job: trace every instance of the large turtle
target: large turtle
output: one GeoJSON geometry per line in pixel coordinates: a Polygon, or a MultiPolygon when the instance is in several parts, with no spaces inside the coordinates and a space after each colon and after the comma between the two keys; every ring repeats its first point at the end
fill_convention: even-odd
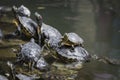
{"type": "Polygon", "coordinates": [[[36,67],[41,70],[44,70],[48,68],[47,66],[48,66],[47,62],[42,58],[42,53],[41,55],[42,49],[39,45],[35,43],[33,38],[32,37],[31,41],[24,44],[20,46],[20,49],[18,53],[16,53],[17,57],[17,62],[15,62],[19,64],[22,63],[20,64],[27,63],[29,65],[29,69],[33,69],[33,67],[36,67]]]}
{"type": "Polygon", "coordinates": [[[46,24],[43,22],[43,18],[42,17],[39,13],[35,12],[35,16],[36,16],[37,23],[40,29],[40,33],[42,36],[42,40],[43,38],[42,42],[45,43],[43,42],[47,43],[45,42],[49,43],[49,40],[54,39],[61,39],[62,36],[60,32],[55,28],[51,26],[46,24]]]}
{"type": "Polygon", "coordinates": [[[13,34],[17,35],[21,35],[19,36],[23,37],[25,36],[25,38],[33,38],[31,37],[38,39],[39,36],[38,33],[39,30],[37,29],[39,29],[37,24],[30,18],[30,13],[29,9],[25,7],[23,5],[18,8],[14,6],[13,7],[13,11],[15,16],[15,20],[13,21],[16,25],[17,27],[17,31],[13,34]]]}
{"type": "Polygon", "coordinates": [[[66,33],[64,34],[62,39],[61,44],[62,45],[72,46],[73,47],[78,45],[83,47],[83,43],[84,41],[80,36],[73,32],[69,32],[71,33],[66,33]]]}

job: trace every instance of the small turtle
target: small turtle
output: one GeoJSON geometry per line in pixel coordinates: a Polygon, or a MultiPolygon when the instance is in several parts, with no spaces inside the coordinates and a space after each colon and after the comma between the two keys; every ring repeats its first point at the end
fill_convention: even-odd
{"type": "MultiPolygon", "coordinates": [[[[39,45],[35,43],[33,38],[32,37],[31,41],[25,44],[21,45],[19,53],[15,54],[17,55],[17,61],[18,65],[20,62],[21,64],[26,63],[29,65],[29,69],[33,69],[31,68],[36,67],[35,64],[36,66],[38,63],[39,60],[41,60],[42,54],[41,56],[42,49],[39,45]]],[[[40,67],[37,66],[37,68],[38,68],[42,70],[43,68],[44,70],[47,65],[44,64],[45,65],[43,66],[38,66],[40,67]]],[[[42,62],[41,65],[43,65],[43,64],[42,62]]],[[[45,60],[44,61],[45,63],[45,60]]],[[[40,62],[39,64],[40,65],[40,62]]]]}
{"type": "Polygon", "coordinates": [[[17,9],[14,5],[13,8],[13,10],[16,20],[13,21],[13,23],[15,23],[17,27],[17,31],[13,34],[16,35],[20,35],[22,37],[23,36],[24,37],[25,35],[25,38],[32,38],[32,37],[37,39],[39,37],[38,34],[38,30],[39,32],[38,28],[39,30],[37,23],[34,22],[30,17],[30,13],[29,9],[28,9],[22,5],[22,6],[17,9]]]}
{"type": "Polygon", "coordinates": [[[84,40],[79,36],[75,33],[73,32],[69,32],[71,33],[65,33],[63,36],[61,43],[61,45],[65,45],[74,47],[75,46],[79,45],[83,47],[83,44],[84,40]]]}
{"type": "Polygon", "coordinates": [[[50,42],[48,41],[54,38],[57,39],[61,39],[62,36],[60,32],[55,28],[51,26],[44,23],[43,20],[42,16],[36,12],[35,14],[38,26],[39,26],[41,35],[42,35],[42,39],[44,39],[41,41],[46,42],[50,42]]]}

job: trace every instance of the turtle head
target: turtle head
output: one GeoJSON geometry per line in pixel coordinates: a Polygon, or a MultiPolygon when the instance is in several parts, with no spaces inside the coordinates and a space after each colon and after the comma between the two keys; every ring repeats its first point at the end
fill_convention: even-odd
{"type": "Polygon", "coordinates": [[[37,61],[36,65],[36,69],[37,68],[41,71],[47,71],[51,68],[50,67],[49,65],[43,57],[42,57],[37,61]]]}
{"type": "Polygon", "coordinates": [[[42,26],[43,19],[41,15],[39,13],[35,12],[35,16],[38,24],[40,26],[42,26]]]}
{"type": "Polygon", "coordinates": [[[65,43],[69,40],[68,39],[67,33],[63,33],[65,34],[61,37],[61,45],[67,45],[67,43],[65,43]]]}
{"type": "Polygon", "coordinates": [[[34,43],[35,42],[34,38],[30,38],[32,39],[29,41],[34,43]]]}
{"type": "Polygon", "coordinates": [[[18,7],[14,6],[13,5],[12,10],[14,13],[14,14],[17,13],[17,8],[18,7]]]}
{"type": "Polygon", "coordinates": [[[17,7],[15,5],[11,8],[16,11],[17,9],[17,7]]]}
{"type": "Polygon", "coordinates": [[[23,5],[21,5],[18,9],[18,13],[21,17],[22,16],[30,17],[31,13],[29,9],[23,5]]]}
{"type": "Polygon", "coordinates": [[[23,16],[30,17],[31,13],[29,9],[23,5],[21,5],[21,6],[17,8],[18,7],[14,6],[12,8],[12,12],[13,10],[14,14],[19,14],[17,15],[23,16]]]}

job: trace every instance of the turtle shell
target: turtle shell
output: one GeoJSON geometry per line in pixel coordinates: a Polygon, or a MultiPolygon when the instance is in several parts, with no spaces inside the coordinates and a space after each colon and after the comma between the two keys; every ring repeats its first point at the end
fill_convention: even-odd
{"type": "Polygon", "coordinates": [[[43,23],[42,22],[41,33],[41,34],[45,34],[44,35],[47,39],[54,38],[61,38],[62,36],[60,32],[56,29],[49,25],[47,25],[43,23]]]}
{"type": "Polygon", "coordinates": [[[37,33],[37,28],[38,26],[37,25],[31,18],[18,16],[18,19],[21,25],[21,29],[22,33],[26,35],[27,36],[32,37],[30,36],[35,36],[37,33]]]}
{"type": "Polygon", "coordinates": [[[66,62],[77,62],[75,61],[84,62],[89,61],[90,57],[89,53],[83,48],[79,46],[75,46],[73,51],[72,49],[71,51],[70,47],[62,46],[60,48],[56,48],[57,54],[58,58],[59,57],[61,61],[66,62]]]}
{"type": "Polygon", "coordinates": [[[23,58],[30,60],[32,60],[36,62],[37,60],[38,62],[38,58],[39,59],[41,55],[41,51],[42,51],[40,46],[33,41],[31,41],[21,46],[21,50],[20,53],[22,54],[23,58]]]}
{"type": "Polygon", "coordinates": [[[79,36],[75,33],[73,32],[69,33],[65,33],[62,39],[62,43],[65,45],[71,46],[72,45],[78,45],[83,44],[84,40],[79,36]]]}

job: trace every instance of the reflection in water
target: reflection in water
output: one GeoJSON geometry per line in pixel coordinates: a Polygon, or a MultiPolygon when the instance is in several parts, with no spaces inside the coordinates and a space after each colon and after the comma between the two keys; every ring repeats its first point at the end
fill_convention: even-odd
{"type": "MultiPolygon", "coordinates": [[[[44,0],[49,2],[45,2],[42,0],[31,1],[27,0],[23,2],[24,1],[9,0],[0,0],[0,5],[3,5],[12,6],[14,5],[19,6],[22,4],[26,6],[31,10],[32,14],[32,18],[34,19],[34,12],[36,11],[40,13],[43,16],[44,20],[45,23],[55,27],[63,34],[66,32],[75,32],[81,36],[85,41],[85,46],[88,50],[89,52],[93,54],[106,55],[111,57],[114,58],[113,55],[119,57],[120,50],[120,46],[119,41],[120,35],[119,22],[120,20],[117,14],[115,14],[116,10],[115,11],[108,7],[110,4],[105,3],[106,0],[63,0],[66,1],[70,1],[62,5],[62,3],[58,2],[60,3],[58,7],[56,4],[50,2],[49,0],[44,0]],[[11,3],[9,3],[9,1],[11,1],[11,3]],[[107,4],[107,6],[105,6],[105,4],[107,4]]],[[[78,75],[79,75],[76,80],[118,80],[120,77],[120,68],[117,66],[111,66],[106,64],[100,63],[102,62],[93,61],[93,62],[86,64],[85,64],[84,68],[79,71],[78,75]]],[[[12,54],[11,47],[15,47],[11,45],[12,46],[0,47],[0,57],[13,57],[14,55],[12,54]]],[[[9,24],[0,24],[0,28],[3,29],[3,32],[6,33],[14,31],[13,28],[14,25],[10,24],[10,27],[9,24]]],[[[56,0],[59,1],[61,0],[56,0]]]]}

